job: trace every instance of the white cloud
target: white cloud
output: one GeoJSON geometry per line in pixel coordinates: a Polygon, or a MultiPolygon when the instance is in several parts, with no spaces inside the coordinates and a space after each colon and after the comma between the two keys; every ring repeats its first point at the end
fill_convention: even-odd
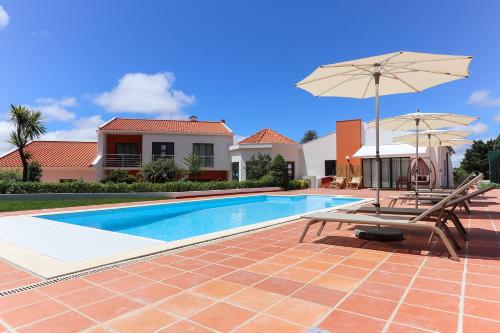
{"type": "Polygon", "coordinates": [[[58,140],[81,141],[97,141],[97,136],[96,131],[99,126],[104,123],[104,122],[100,115],[93,115],[95,116],[85,117],[79,118],[72,122],[73,128],[66,130],[58,130],[49,132],[43,135],[42,139],[47,140],[58,140]]]}
{"type": "Polygon", "coordinates": [[[10,19],[10,17],[6,10],[0,4],[0,29],[4,29],[9,23],[10,19]]]}
{"type": "Polygon", "coordinates": [[[498,113],[493,117],[493,121],[497,123],[500,123],[500,113],[498,113]]]}
{"type": "Polygon", "coordinates": [[[35,102],[36,104],[35,109],[40,110],[44,116],[44,120],[49,121],[57,121],[66,122],[74,120],[76,118],[75,114],[67,109],[69,107],[73,107],[77,105],[76,98],[74,97],[67,97],[62,99],[46,98],[38,98],[35,102]]]}
{"type": "Polygon", "coordinates": [[[0,121],[0,156],[9,151],[13,149],[14,147],[7,142],[8,139],[13,128],[10,123],[9,121],[0,121]]]}
{"type": "Polygon", "coordinates": [[[475,135],[485,133],[488,129],[488,125],[484,123],[480,122],[478,122],[465,126],[458,126],[452,127],[452,130],[461,131],[468,131],[475,135]]]}
{"type": "Polygon", "coordinates": [[[173,73],[167,72],[154,74],[136,73],[130,73],[126,74],[119,80],[118,85],[110,91],[99,94],[93,101],[110,112],[141,113],[151,115],[156,115],[160,118],[177,119],[186,117],[182,111],[184,107],[191,105],[195,102],[195,97],[191,95],[187,95],[181,91],[171,89],[175,80],[173,73]]]}
{"type": "Polygon", "coordinates": [[[474,92],[470,95],[467,103],[470,105],[478,107],[496,107],[500,106],[500,98],[494,97],[491,96],[491,92],[489,90],[483,89],[484,90],[479,90],[474,92]]]}
{"type": "Polygon", "coordinates": [[[249,136],[237,135],[239,134],[234,134],[233,137],[233,144],[235,144],[247,138],[249,136]]]}

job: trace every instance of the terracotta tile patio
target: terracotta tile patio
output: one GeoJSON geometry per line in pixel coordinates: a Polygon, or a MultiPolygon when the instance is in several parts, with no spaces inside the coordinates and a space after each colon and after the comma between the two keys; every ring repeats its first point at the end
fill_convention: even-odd
{"type": "MultiPolygon", "coordinates": [[[[328,225],[320,238],[311,229],[303,245],[296,242],[305,221],[298,221],[153,257],[137,263],[124,265],[97,273],[0,298],[0,332],[251,332],[307,332],[311,327],[337,333],[352,332],[500,332],[500,245],[497,230],[500,226],[500,190],[494,190],[472,203],[473,213],[470,217],[460,212],[460,218],[469,231],[469,243],[461,242],[460,263],[448,259],[443,246],[437,241],[427,246],[428,234],[408,231],[405,241],[388,243],[371,242],[354,238],[351,225],[336,232],[336,224],[328,225]]],[[[43,280],[0,259],[0,292],[43,280]]],[[[373,198],[374,192],[369,190],[349,191],[342,190],[335,193],[373,198]]],[[[298,193],[333,193],[325,190],[309,190],[298,193]]],[[[383,191],[383,197],[395,193],[383,191]]]]}

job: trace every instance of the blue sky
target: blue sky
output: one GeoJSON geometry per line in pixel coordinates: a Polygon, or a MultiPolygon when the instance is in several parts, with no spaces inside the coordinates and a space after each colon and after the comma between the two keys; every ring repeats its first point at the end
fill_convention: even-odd
{"type": "MultiPolygon", "coordinates": [[[[4,142],[8,128],[5,115],[10,103],[31,105],[44,111],[49,131],[47,139],[93,139],[98,124],[113,117],[181,118],[193,114],[204,120],[224,119],[237,135],[249,135],[266,126],[298,140],[307,129],[316,129],[321,135],[335,130],[335,121],[354,118],[373,119],[374,99],[316,98],[292,86],[319,65],[401,50],[474,56],[469,78],[433,88],[418,94],[384,96],[381,100],[381,113],[383,117],[415,111],[468,113],[482,118],[471,127],[474,139],[498,136],[500,120],[500,46],[498,42],[500,1],[377,1],[375,6],[373,1],[132,1],[50,1],[0,0],[0,152],[9,148],[4,142]]],[[[458,149],[457,159],[464,149],[458,149]]]]}

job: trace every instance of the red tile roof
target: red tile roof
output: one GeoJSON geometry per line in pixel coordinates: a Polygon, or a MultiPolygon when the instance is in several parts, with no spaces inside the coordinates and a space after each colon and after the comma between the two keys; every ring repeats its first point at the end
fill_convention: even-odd
{"type": "Polygon", "coordinates": [[[165,133],[195,134],[208,135],[232,135],[231,130],[227,127],[223,121],[207,121],[175,120],[162,120],[140,119],[115,118],[100,127],[101,130],[114,131],[165,133]]]}
{"type": "MultiPolygon", "coordinates": [[[[26,149],[31,155],[31,159],[40,162],[43,167],[90,167],[97,154],[97,142],[91,142],[59,141],[34,141],[27,145],[26,149]]],[[[0,157],[0,167],[20,167],[22,166],[18,151],[16,150],[0,157]]]]}
{"type": "Polygon", "coordinates": [[[247,138],[239,142],[238,144],[255,144],[278,143],[283,143],[292,144],[297,143],[291,139],[284,136],[268,128],[265,128],[247,138]]]}

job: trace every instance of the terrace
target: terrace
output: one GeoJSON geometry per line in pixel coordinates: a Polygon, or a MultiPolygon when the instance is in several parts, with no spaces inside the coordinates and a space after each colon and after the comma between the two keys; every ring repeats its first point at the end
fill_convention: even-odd
{"type": "MultiPolygon", "coordinates": [[[[460,262],[449,260],[440,242],[433,243],[429,251],[427,233],[407,232],[405,241],[385,243],[366,241],[353,237],[352,226],[345,226],[337,232],[335,224],[328,225],[320,238],[312,230],[302,245],[296,241],[306,221],[296,221],[266,229],[123,263],[91,274],[86,273],[58,282],[46,281],[4,261],[0,261],[0,292],[41,282],[51,282],[25,291],[0,296],[0,331],[41,332],[78,331],[99,332],[113,331],[124,332],[304,332],[316,327],[328,332],[500,332],[500,275],[498,229],[500,218],[500,190],[492,190],[472,203],[472,215],[459,214],[469,232],[469,243],[461,243],[460,262]]],[[[374,197],[375,191],[321,190],[300,191],[296,193],[349,194],[359,197],[374,197]]],[[[391,191],[382,191],[383,198],[395,193],[391,191]]]]}

